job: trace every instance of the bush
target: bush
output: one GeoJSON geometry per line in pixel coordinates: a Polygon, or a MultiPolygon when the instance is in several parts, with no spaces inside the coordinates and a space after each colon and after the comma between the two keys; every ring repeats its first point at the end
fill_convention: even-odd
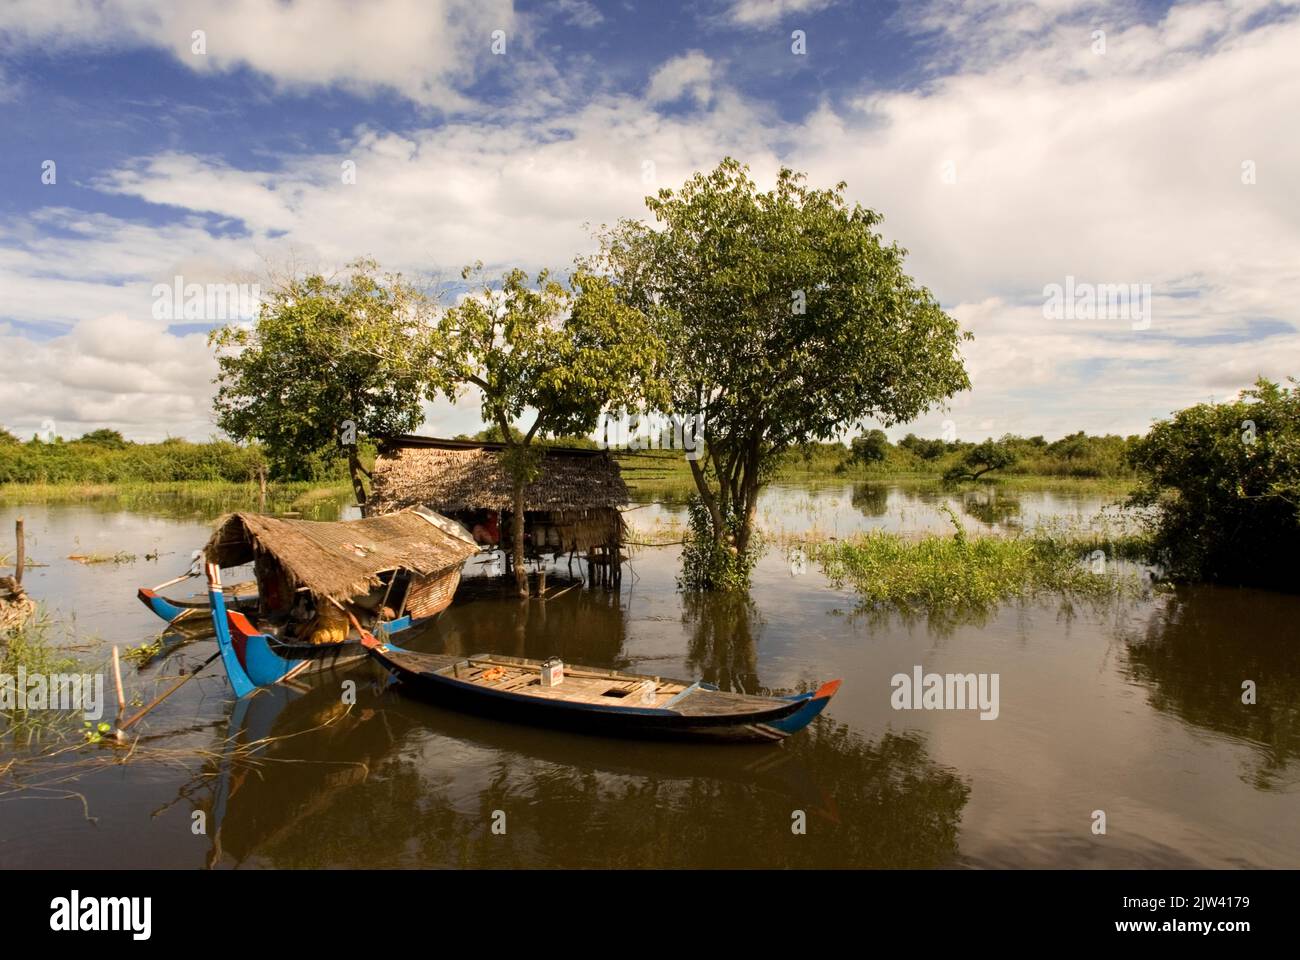
{"type": "Polygon", "coordinates": [[[740,529],[740,519],[734,515],[724,518],[728,528],[720,544],[714,536],[712,516],[699,496],[693,496],[688,505],[689,528],[682,550],[682,573],[678,580],[679,588],[690,591],[722,591],[747,589],[751,572],[761,549],[757,544],[758,536],[752,537],[750,549],[742,555],[734,544],[740,529]]]}
{"type": "Polygon", "coordinates": [[[1153,536],[1156,557],[1172,578],[1258,585],[1295,591],[1300,587],[1295,558],[1300,547],[1300,393],[1261,378],[1234,403],[1198,404],[1154,425],[1148,435],[1134,444],[1131,457],[1143,480],[1129,503],[1155,508],[1153,536]]]}

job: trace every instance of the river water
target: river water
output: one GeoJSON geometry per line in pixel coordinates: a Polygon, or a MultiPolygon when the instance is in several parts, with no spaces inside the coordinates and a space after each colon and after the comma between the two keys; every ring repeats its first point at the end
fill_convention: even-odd
{"type": "MultiPolygon", "coordinates": [[[[1185,588],[1092,607],[1047,600],[1010,604],[980,617],[955,618],[860,610],[852,591],[833,589],[811,563],[801,569],[776,545],[759,562],[749,598],[685,598],[675,589],[678,547],[636,548],[619,591],[577,588],[544,604],[483,596],[470,585],[443,616],[402,645],[432,652],[494,652],[708,680],[726,689],[784,693],[839,676],[844,684],[819,722],[780,745],[710,746],[619,741],[529,728],[451,712],[403,697],[366,662],[235,702],[216,663],[142,722],[134,755],[92,744],[46,761],[6,740],[0,759],[21,759],[0,782],[0,867],[583,867],[1144,867],[1300,867],[1300,597],[1239,589],[1185,588]],[[996,720],[970,710],[897,710],[890,678],[922,672],[997,675],[999,698],[996,720]],[[1241,702],[1245,681],[1256,684],[1257,703],[1241,702]],[[340,694],[355,685],[354,705],[340,694]]],[[[162,624],[135,599],[135,590],[182,572],[224,505],[161,498],[128,506],[109,502],[1,507],[0,531],[24,516],[32,560],[25,585],[65,625],[88,669],[101,669],[109,645],[136,646],[155,637],[162,624]],[[121,552],[137,559],[84,565],[68,555],[121,552]]],[[[1108,500],[1084,489],[1009,489],[961,495],[900,486],[829,483],[772,487],[759,507],[764,526],[796,539],[802,531],[841,536],[861,530],[952,530],[945,503],[972,529],[1005,531],[1049,521],[1088,522],[1108,500]]],[[[212,639],[200,637],[141,671],[126,667],[127,696],[143,701],[215,652],[212,639]]],[[[645,539],[682,523],[682,507],[649,501],[627,514],[645,539]]],[[[491,569],[470,561],[466,583],[491,569]]],[[[338,516],[338,505],[323,504],[319,518],[338,516]]]]}

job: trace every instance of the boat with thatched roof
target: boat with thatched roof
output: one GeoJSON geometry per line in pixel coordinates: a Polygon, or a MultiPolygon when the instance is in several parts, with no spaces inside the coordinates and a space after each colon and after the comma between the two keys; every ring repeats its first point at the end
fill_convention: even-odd
{"type": "Polygon", "coordinates": [[[239,697],[310,668],[361,655],[358,639],[373,632],[388,637],[434,617],[452,602],[464,561],[479,550],[470,533],[453,521],[427,510],[406,510],[386,516],[334,523],[236,513],[222,519],[204,551],[210,613],[225,668],[239,697]],[[220,570],[252,563],[257,583],[258,605],[255,616],[227,607],[220,570]]]}

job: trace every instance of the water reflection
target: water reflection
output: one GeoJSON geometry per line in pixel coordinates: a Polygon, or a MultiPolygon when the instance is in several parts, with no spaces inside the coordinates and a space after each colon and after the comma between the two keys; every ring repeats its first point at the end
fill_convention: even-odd
{"type": "Polygon", "coordinates": [[[1247,740],[1258,746],[1245,779],[1261,791],[1296,783],[1294,765],[1300,750],[1300,625],[1293,605],[1268,592],[1245,589],[1200,587],[1175,591],[1137,633],[1127,638],[1125,667],[1128,677],[1148,688],[1151,705],[1203,728],[1247,740]],[[1257,703],[1242,703],[1244,681],[1256,683],[1257,703]]]}
{"type": "Polygon", "coordinates": [[[993,486],[986,490],[967,491],[962,494],[962,508],[965,513],[991,528],[1020,526],[1021,522],[1021,498],[1004,493],[993,486]]]}
{"type": "Polygon", "coordinates": [[[760,684],[758,676],[757,634],[761,632],[761,622],[754,604],[748,594],[731,593],[709,595],[689,592],[682,597],[683,621],[691,627],[687,660],[693,671],[706,681],[718,685],[722,690],[751,693],[768,693],[760,684]]]}
{"type": "Polygon", "coordinates": [[[865,516],[871,518],[877,518],[885,516],[889,508],[889,497],[890,491],[887,486],[875,484],[860,484],[853,487],[851,495],[851,504],[865,516]]]}
{"type": "Polygon", "coordinates": [[[207,863],[216,867],[249,864],[289,867],[434,865],[486,867],[856,866],[939,867],[957,858],[959,823],[970,788],[953,772],[930,761],[922,735],[887,733],[874,742],[826,719],[782,745],[723,747],[616,741],[521,727],[437,709],[363,681],[355,706],[341,705],[339,676],[326,676],[309,687],[283,688],[239,705],[232,716],[231,745],[263,744],[252,756],[227,746],[225,759],[211,762],[197,782],[214,785],[210,798],[184,788],[181,795],[210,813],[212,844],[207,863]],[[492,833],[494,810],[506,814],[506,834],[492,833]],[[806,816],[806,834],[790,831],[796,809],[806,816]]]}

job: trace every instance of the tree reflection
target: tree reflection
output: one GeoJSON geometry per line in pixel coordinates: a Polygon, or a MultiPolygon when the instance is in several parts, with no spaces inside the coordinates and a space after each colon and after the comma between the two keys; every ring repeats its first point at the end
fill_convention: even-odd
{"type": "Polygon", "coordinates": [[[882,517],[888,513],[888,500],[889,490],[887,486],[870,484],[857,484],[852,488],[851,497],[852,505],[864,515],[870,518],[882,517]]]}
{"type": "Polygon", "coordinates": [[[687,654],[687,663],[702,679],[727,691],[761,693],[757,669],[757,633],[761,632],[762,624],[756,607],[746,591],[724,592],[688,592],[683,594],[683,620],[692,627],[687,654]]]}
{"type": "Polygon", "coordinates": [[[1256,743],[1258,762],[1246,777],[1257,789],[1270,790],[1285,783],[1288,768],[1300,754],[1300,641],[1300,602],[1294,597],[1264,591],[1197,586],[1177,589],[1148,621],[1143,634],[1126,638],[1126,672],[1130,678],[1148,687],[1151,705],[1201,727],[1256,743]],[[1254,705],[1242,703],[1244,681],[1256,683],[1257,701],[1254,705]]]}

